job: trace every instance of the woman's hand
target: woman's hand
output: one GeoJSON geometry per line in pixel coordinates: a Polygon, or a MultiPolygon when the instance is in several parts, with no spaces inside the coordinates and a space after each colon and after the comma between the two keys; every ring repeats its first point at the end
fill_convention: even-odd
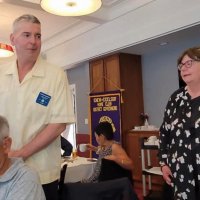
{"type": "Polygon", "coordinates": [[[164,165],[162,168],[163,177],[167,184],[170,185],[172,184],[172,176],[173,178],[172,173],[170,169],[167,165],[164,165]]]}
{"type": "Polygon", "coordinates": [[[98,149],[98,147],[96,147],[90,144],[86,144],[87,150],[91,150],[96,152],[98,149]]]}

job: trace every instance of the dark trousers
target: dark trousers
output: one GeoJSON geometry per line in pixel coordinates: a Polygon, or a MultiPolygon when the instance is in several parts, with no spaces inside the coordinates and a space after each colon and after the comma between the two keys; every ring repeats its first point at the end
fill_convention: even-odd
{"type": "Polygon", "coordinates": [[[163,187],[163,189],[162,200],[173,200],[174,198],[174,192],[172,186],[168,185],[165,181],[163,187]]]}
{"type": "Polygon", "coordinates": [[[46,200],[58,200],[58,180],[55,181],[51,183],[45,184],[42,185],[46,198],[46,200]]]}

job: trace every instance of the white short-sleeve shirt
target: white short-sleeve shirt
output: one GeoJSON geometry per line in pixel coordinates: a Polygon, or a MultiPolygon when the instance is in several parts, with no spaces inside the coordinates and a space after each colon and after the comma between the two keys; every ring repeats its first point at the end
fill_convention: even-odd
{"type": "MultiPolygon", "coordinates": [[[[0,115],[6,117],[10,126],[10,133],[13,140],[12,149],[15,150],[20,148],[29,142],[49,123],[70,123],[74,122],[74,116],[70,92],[66,73],[60,68],[50,64],[40,58],[39,58],[32,69],[25,77],[21,84],[19,81],[16,61],[3,64],[0,68],[0,115]]],[[[38,171],[42,184],[53,182],[59,177],[60,167],[60,138],[58,138],[45,148],[37,153],[36,153],[26,160],[27,164],[34,168],[38,171]]]]}

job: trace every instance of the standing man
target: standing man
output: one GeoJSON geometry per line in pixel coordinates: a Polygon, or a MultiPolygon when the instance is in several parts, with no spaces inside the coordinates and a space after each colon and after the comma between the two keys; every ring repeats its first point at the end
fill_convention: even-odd
{"type": "Polygon", "coordinates": [[[29,15],[22,15],[13,22],[13,31],[10,37],[11,43],[15,47],[16,55],[16,61],[7,63],[0,67],[0,114],[6,117],[10,125],[10,131],[13,142],[9,156],[12,157],[22,157],[28,165],[37,170],[39,174],[47,200],[57,200],[57,194],[58,180],[60,173],[60,135],[65,129],[67,124],[74,122],[74,116],[70,92],[67,77],[62,69],[46,62],[39,56],[41,48],[41,27],[40,22],[35,16],[29,15]]]}

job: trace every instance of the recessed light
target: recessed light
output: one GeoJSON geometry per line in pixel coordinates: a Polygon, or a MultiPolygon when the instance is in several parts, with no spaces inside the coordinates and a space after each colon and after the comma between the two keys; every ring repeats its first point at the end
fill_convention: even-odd
{"type": "Polygon", "coordinates": [[[162,42],[158,45],[163,46],[168,44],[168,42],[162,42]]]}

